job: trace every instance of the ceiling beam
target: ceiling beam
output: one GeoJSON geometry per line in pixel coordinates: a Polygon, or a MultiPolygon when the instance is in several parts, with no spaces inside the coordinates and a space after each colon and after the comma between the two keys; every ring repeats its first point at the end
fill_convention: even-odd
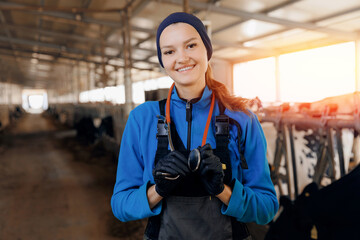
{"type": "Polygon", "coordinates": [[[50,48],[58,51],[59,53],[64,52],[75,54],[86,55],[89,53],[85,50],[78,49],[74,48],[70,48],[63,45],[59,45],[51,43],[40,42],[31,40],[16,38],[9,38],[1,36],[0,37],[0,41],[9,41],[14,44],[27,45],[32,46],[36,46],[50,48]]]}
{"type": "Polygon", "coordinates": [[[213,39],[212,42],[212,44],[220,47],[215,50],[215,52],[218,50],[225,48],[232,48],[243,49],[251,51],[255,53],[260,52],[258,53],[263,53],[272,54],[276,55],[277,53],[275,50],[271,49],[267,49],[251,47],[246,47],[241,44],[239,44],[231,42],[226,42],[213,39]]]}
{"type": "MultiPolygon", "coordinates": [[[[41,15],[54,17],[67,19],[85,23],[102,25],[111,27],[115,28],[119,28],[123,25],[119,22],[109,21],[105,21],[92,18],[86,17],[79,18],[79,13],[68,13],[55,11],[43,10],[32,10],[34,11],[29,11],[29,13],[37,15],[41,15]]],[[[4,10],[5,8],[6,7],[28,7],[27,5],[14,3],[6,2],[0,2],[0,9],[2,6],[4,10]]]]}
{"type": "MultiPolygon", "coordinates": [[[[280,25],[291,28],[299,28],[317,32],[325,33],[332,37],[341,39],[346,40],[354,40],[358,38],[358,34],[356,33],[344,31],[323,27],[310,23],[306,23],[293,21],[269,16],[266,14],[260,13],[256,13],[248,12],[241,10],[217,6],[213,4],[204,3],[200,2],[193,1],[189,2],[191,7],[206,11],[213,12],[230,16],[235,16],[247,20],[253,19],[261,21],[280,25]]],[[[165,3],[181,5],[183,1],[179,0],[163,0],[165,3]]]]}
{"type": "MultiPolygon", "coordinates": [[[[70,48],[65,46],[49,43],[39,42],[25,39],[13,38],[9,38],[0,36],[0,41],[10,41],[14,44],[16,44],[34,46],[44,47],[56,50],[58,54],[65,53],[76,54],[80,55],[79,59],[81,59],[85,56],[90,56],[101,57],[103,56],[99,53],[91,53],[85,50],[74,48],[70,48]]],[[[110,59],[114,59],[117,57],[115,56],[105,55],[106,58],[110,59]]],[[[138,59],[134,59],[134,61],[142,61],[144,60],[138,59]]],[[[154,63],[150,62],[145,62],[149,64],[155,65],[154,63]]]]}
{"type": "MultiPolygon", "coordinates": [[[[89,5],[91,4],[92,0],[85,0],[84,2],[83,0],[81,4],[80,4],[82,8],[87,9],[88,9],[89,5]]],[[[74,34],[79,25],[77,24],[73,24],[72,23],[71,28],[68,32],[68,34],[74,34]]],[[[78,14],[78,19],[82,19],[84,16],[82,12],[80,16],[78,14]]],[[[52,22],[53,25],[56,22],[52,22]]],[[[39,18],[42,19],[42,18],[43,17],[39,18]]]]}
{"type": "MultiPolygon", "coordinates": [[[[345,41],[337,39],[329,38],[324,38],[322,39],[314,40],[307,42],[296,44],[290,46],[284,47],[277,49],[278,55],[286,54],[294,52],[312,49],[342,43],[345,41]]],[[[251,61],[255,60],[269,57],[273,57],[274,55],[263,53],[259,53],[257,54],[256,54],[245,56],[240,57],[231,61],[232,64],[234,64],[251,61]]]]}
{"type": "MultiPolygon", "coordinates": [[[[130,18],[131,18],[139,14],[151,1],[147,0],[142,0],[134,7],[132,9],[130,5],[130,18]]],[[[119,30],[122,31],[122,27],[120,28],[111,29],[108,33],[105,34],[105,39],[107,39],[115,32],[119,30]]]]}
{"type": "Polygon", "coordinates": [[[85,13],[114,13],[123,11],[128,6],[126,6],[122,8],[116,8],[94,9],[90,9],[86,7],[67,7],[57,6],[53,7],[53,6],[34,5],[25,5],[17,4],[19,5],[11,4],[2,4],[4,5],[0,5],[0,10],[9,11],[16,11],[29,12],[34,11],[38,12],[47,11],[51,11],[60,12],[80,14],[85,13]]]}
{"type": "MultiPolygon", "coordinates": [[[[9,42],[10,45],[16,60],[16,58],[17,52],[15,51],[16,49],[12,41],[11,40],[12,36],[11,32],[7,29],[5,28],[6,37],[3,37],[6,42],[9,42]]],[[[0,21],[2,26],[4,27],[7,23],[7,22],[4,15],[3,14],[3,13],[0,9],[0,21]]],[[[16,64],[18,70],[19,68],[18,73],[20,73],[24,79],[25,77],[25,76],[19,67],[18,63],[16,61],[16,64]]]]}
{"type": "Polygon", "coordinates": [[[82,3],[83,7],[84,8],[88,8],[92,2],[92,0],[84,0],[83,5],[82,3]]]}
{"type": "Polygon", "coordinates": [[[151,1],[147,0],[142,0],[132,9],[131,10],[131,17],[137,16],[151,1]]]}
{"type": "MultiPolygon", "coordinates": [[[[275,11],[282,8],[286,7],[302,0],[289,0],[284,2],[263,10],[259,11],[259,13],[266,14],[271,13],[269,12],[275,11]]],[[[237,21],[212,31],[212,35],[217,34],[228,29],[238,25],[247,21],[247,19],[241,19],[237,21]]]]}
{"type": "MultiPolygon", "coordinates": [[[[33,28],[22,26],[11,24],[4,24],[4,29],[10,29],[14,31],[31,32],[35,33],[49,36],[53,37],[58,38],[70,39],[83,42],[89,42],[94,44],[101,45],[101,40],[80,35],[63,33],[56,32],[54,31],[44,30],[33,28]]],[[[155,56],[156,52],[156,51],[151,49],[141,48],[142,47],[133,46],[132,48],[134,49],[148,52],[155,56]]],[[[120,44],[106,42],[106,43],[103,44],[107,47],[118,49],[122,47],[122,45],[120,44]]]]}
{"type": "MultiPolygon", "coordinates": [[[[320,22],[323,21],[338,17],[344,15],[359,11],[360,11],[360,6],[358,7],[349,9],[331,14],[330,15],[315,19],[308,22],[309,23],[315,24],[320,22]]],[[[253,41],[264,38],[269,36],[279,34],[292,29],[288,27],[287,27],[284,29],[280,30],[264,34],[251,38],[244,40],[238,43],[243,43],[253,41]]],[[[358,36],[359,38],[359,35],[358,36]]]]}
{"type": "MultiPolygon", "coordinates": [[[[37,15],[51,16],[49,17],[61,18],[74,21],[74,22],[91,23],[95,24],[102,25],[118,29],[123,27],[121,22],[108,21],[98,20],[93,18],[85,17],[78,20],[77,15],[77,14],[66,13],[50,11],[43,11],[37,12],[39,11],[35,11],[30,13],[37,15]]],[[[148,33],[156,33],[156,29],[149,29],[136,26],[131,26],[132,30],[134,31],[138,31],[148,33]]],[[[5,2],[0,2],[0,7],[9,5],[13,6],[27,6],[25,5],[20,4],[5,2]]]]}
{"type": "MultiPolygon", "coordinates": [[[[300,28],[309,30],[314,31],[323,32],[332,36],[346,40],[352,40],[357,38],[359,34],[355,33],[347,32],[321,27],[311,23],[302,23],[278,18],[270,17],[263,13],[251,13],[239,10],[230,9],[230,8],[219,7],[212,4],[190,1],[190,6],[198,9],[203,10],[225,14],[239,17],[243,19],[255,19],[268,22],[284,25],[290,28],[300,28]]],[[[121,28],[123,24],[116,22],[102,21],[88,18],[84,18],[80,20],[83,22],[99,24],[115,28],[121,28]]],[[[47,15],[57,17],[78,21],[75,14],[71,14],[55,12],[44,11],[42,12],[34,12],[37,14],[47,15]]],[[[155,34],[156,30],[154,29],[148,29],[140,27],[132,26],[132,30],[137,31],[155,34]]],[[[181,5],[183,1],[179,0],[162,0],[168,3],[181,5]]],[[[0,6],[2,5],[6,5],[27,6],[25,5],[17,4],[0,2],[0,6]]],[[[143,1],[141,6],[146,5],[143,1]]],[[[235,43],[234,47],[238,46],[235,43]]],[[[156,55],[154,52],[151,54],[156,55]]]]}
{"type": "MultiPolygon", "coordinates": [[[[44,52],[38,51],[37,54],[46,55],[53,57],[55,59],[63,59],[71,61],[78,61],[95,64],[97,65],[101,65],[103,63],[95,61],[83,58],[77,58],[65,56],[61,55],[62,56],[58,56],[53,53],[44,52]]],[[[37,60],[45,63],[54,64],[68,64],[72,66],[73,66],[73,63],[56,62],[53,60],[49,60],[37,58],[37,60]]],[[[19,53],[24,53],[29,54],[34,53],[33,51],[24,49],[17,49],[18,54],[19,53]]],[[[18,55],[19,58],[31,59],[35,58],[32,56],[22,55],[18,55]]],[[[116,68],[122,68],[124,67],[120,65],[108,64],[106,65],[116,68]]],[[[4,52],[0,52],[0,55],[4,55],[16,57],[13,54],[4,52]]],[[[139,62],[145,62],[149,64],[153,64],[154,66],[158,67],[158,65],[151,62],[149,62],[141,60],[136,60],[139,62]]],[[[134,67],[132,68],[139,70],[143,70],[150,71],[154,69],[150,69],[134,67]]],[[[4,50],[9,51],[9,49],[0,47],[0,49],[4,50]]]]}

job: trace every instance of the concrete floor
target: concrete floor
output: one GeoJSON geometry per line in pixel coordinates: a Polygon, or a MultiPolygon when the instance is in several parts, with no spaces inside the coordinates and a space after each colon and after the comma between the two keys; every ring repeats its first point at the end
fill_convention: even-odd
{"type": "Polygon", "coordinates": [[[9,240],[74,239],[99,239],[103,240],[120,239],[141,239],[144,223],[130,224],[123,224],[116,220],[111,213],[110,200],[115,179],[115,160],[98,151],[95,156],[89,147],[76,142],[75,137],[70,137],[74,132],[59,127],[50,118],[37,114],[26,114],[4,132],[0,134],[0,239],[9,240]]]}

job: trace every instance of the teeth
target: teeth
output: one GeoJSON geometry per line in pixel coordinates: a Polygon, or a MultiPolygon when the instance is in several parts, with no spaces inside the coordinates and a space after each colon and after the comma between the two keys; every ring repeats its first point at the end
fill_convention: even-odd
{"type": "Polygon", "coordinates": [[[194,67],[192,66],[188,67],[187,67],[179,69],[178,72],[180,72],[192,69],[194,67]]]}

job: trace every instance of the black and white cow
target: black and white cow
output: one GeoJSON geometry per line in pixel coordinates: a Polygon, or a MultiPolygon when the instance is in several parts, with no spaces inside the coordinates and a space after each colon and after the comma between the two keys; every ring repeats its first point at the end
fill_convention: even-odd
{"type": "Polygon", "coordinates": [[[264,240],[307,240],[311,239],[328,240],[360,240],[360,165],[353,170],[342,178],[319,190],[317,185],[314,183],[307,185],[301,195],[293,202],[283,196],[280,200],[283,210],[279,217],[271,225],[264,240]]]}

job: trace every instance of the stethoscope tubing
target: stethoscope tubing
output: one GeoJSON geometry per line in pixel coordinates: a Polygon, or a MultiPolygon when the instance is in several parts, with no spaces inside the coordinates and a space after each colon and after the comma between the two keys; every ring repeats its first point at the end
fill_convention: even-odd
{"type": "MultiPolygon", "coordinates": [[[[170,123],[171,125],[170,110],[170,102],[172,91],[175,85],[175,83],[173,83],[169,90],[166,105],[166,119],[168,134],[168,140],[171,152],[175,150],[172,139],[171,134],[171,128],[170,123]]],[[[211,104],[206,124],[202,141],[202,146],[206,144],[206,140],[209,126],[210,124],[211,118],[213,111],[215,99],[214,93],[213,92],[212,97],[211,104]]],[[[163,175],[165,179],[170,180],[174,180],[179,179],[180,175],[173,177],[169,173],[159,172],[158,176],[159,175],[163,175]]],[[[198,159],[197,160],[197,164],[195,168],[196,169],[191,169],[190,165],[190,161],[188,161],[188,165],[189,167],[193,172],[197,170],[200,164],[200,153],[198,153],[194,155],[196,155],[198,159]]],[[[194,149],[193,151],[195,150],[199,151],[198,149],[194,149]]]]}

